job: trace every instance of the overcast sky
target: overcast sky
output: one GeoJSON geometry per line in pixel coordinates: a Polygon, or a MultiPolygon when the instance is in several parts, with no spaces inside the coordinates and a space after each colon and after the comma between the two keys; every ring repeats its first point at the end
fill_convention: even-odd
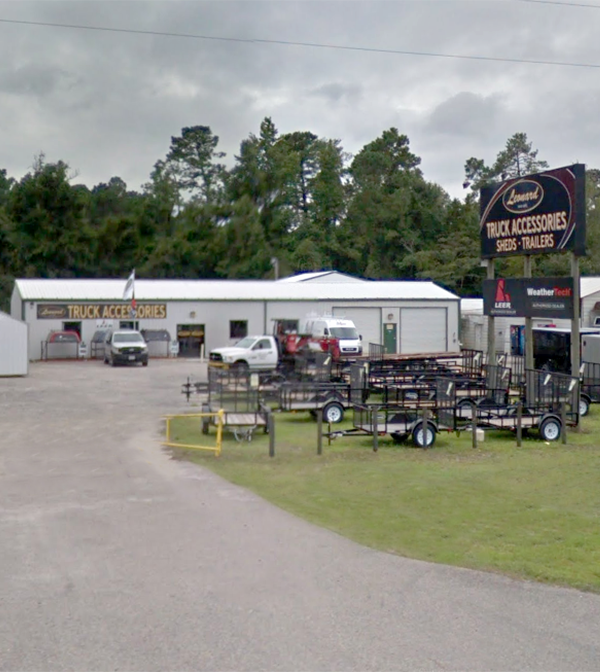
{"type": "MultiPolygon", "coordinates": [[[[473,155],[491,162],[514,132],[525,132],[551,168],[579,161],[600,168],[600,69],[483,61],[264,44],[81,30],[0,22],[0,167],[18,179],[29,170],[35,155],[44,152],[48,161],[65,160],[77,174],[75,181],[92,186],[118,175],[134,190],[147,181],[155,161],[166,156],[171,138],[185,126],[208,125],[220,139],[220,147],[231,163],[242,139],[258,131],[261,120],[269,115],[281,133],[307,129],[322,137],[341,139],[345,151],[353,153],[393,125],[409,137],[412,151],[421,157],[424,176],[461,198],[464,161],[473,155]]],[[[0,1],[0,19],[17,20],[237,38],[249,38],[499,58],[576,62],[600,66],[600,9],[516,0],[354,2],[243,1],[239,2],[116,1],[36,2],[0,1]]]]}

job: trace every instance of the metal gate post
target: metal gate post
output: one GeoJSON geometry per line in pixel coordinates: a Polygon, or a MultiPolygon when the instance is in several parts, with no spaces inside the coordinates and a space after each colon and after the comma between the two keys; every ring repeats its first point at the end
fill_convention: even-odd
{"type": "Polygon", "coordinates": [[[317,454],[322,456],[322,434],[323,416],[323,412],[321,408],[317,410],[317,430],[318,434],[317,441],[317,454]]]}
{"type": "Polygon", "coordinates": [[[476,402],[472,400],[471,404],[472,412],[472,448],[477,449],[478,445],[477,436],[477,409],[476,402]]]}
{"type": "Polygon", "coordinates": [[[373,427],[373,452],[378,452],[378,415],[379,407],[375,406],[373,410],[373,417],[372,415],[373,423],[372,421],[373,427]]]}
{"type": "Polygon", "coordinates": [[[275,454],[275,426],[273,413],[269,412],[267,416],[267,424],[269,435],[269,456],[274,458],[275,454]]]}

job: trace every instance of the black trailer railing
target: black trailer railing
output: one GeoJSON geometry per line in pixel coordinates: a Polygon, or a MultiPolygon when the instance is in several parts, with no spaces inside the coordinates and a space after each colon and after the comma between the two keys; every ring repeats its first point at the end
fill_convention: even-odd
{"type": "Polygon", "coordinates": [[[525,357],[521,355],[514,355],[506,353],[497,354],[496,359],[496,365],[508,367],[511,371],[511,381],[514,387],[523,387],[525,383],[525,357]]]}
{"type": "Polygon", "coordinates": [[[577,378],[562,373],[533,370],[525,370],[525,386],[524,403],[527,408],[542,412],[551,412],[559,414],[565,408],[568,423],[577,425],[579,418],[579,406],[580,384],[577,378]]]}
{"type": "Polygon", "coordinates": [[[587,395],[592,403],[600,403],[600,363],[584,362],[582,364],[581,387],[581,393],[587,395]]]}
{"type": "Polygon", "coordinates": [[[370,360],[375,361],[379,361],[383,360],[383,356],[385,353],[385,349],[384,345],[376,343],[368,343],[368,355],[370,360]]]}
{"type": "Polygon", "coordinates": [[[281,410],[317,410],[332,402],[337,402],[348,408],[351,402],[350,385],[345,383],[321,382],[307,382],[291,383],[283,383],[279,390],[279,401],[278,405],[281,410]]]}

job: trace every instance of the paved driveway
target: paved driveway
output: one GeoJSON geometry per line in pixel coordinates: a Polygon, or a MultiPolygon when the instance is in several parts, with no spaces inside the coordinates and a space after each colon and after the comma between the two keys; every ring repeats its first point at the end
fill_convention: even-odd
{"type": "Polygon", "coordinates": [[[295,518],[192,464],[172,462],[159,449],[159,415],[186,407],[178,389],[189,373],[200,375],[199,363],[151,361],[149,368],[108,368],[99,363],[49,363],[33,365],[28,379],[0,380],[0,669],[5,670],[527,670],[600,670],[600,597],[486,574],[412,561],[370,550],[295,518]]]}

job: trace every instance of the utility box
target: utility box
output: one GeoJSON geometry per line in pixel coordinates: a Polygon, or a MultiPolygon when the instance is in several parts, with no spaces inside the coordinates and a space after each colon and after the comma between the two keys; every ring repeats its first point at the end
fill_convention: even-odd
{"type": "Polygon", "coordinates": [[[581,360],[586,362],[595,363],[600,363],[600,334],[587,334],[582,337],[582,341],[581,360]]]}

